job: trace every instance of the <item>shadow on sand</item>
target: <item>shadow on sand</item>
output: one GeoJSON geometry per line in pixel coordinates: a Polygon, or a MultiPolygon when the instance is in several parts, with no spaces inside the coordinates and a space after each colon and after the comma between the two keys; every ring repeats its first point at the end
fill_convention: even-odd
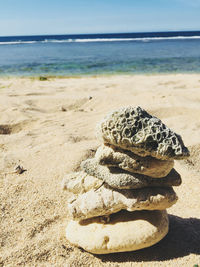
{"type": "Polygon", "coordinates": [[[195,254],[200,255],[200,219],[193,218],[189,218],[185,219],[174,215],[169,215],[170,225],[169,232],[165,238],[158,243],[151,247],[137,251],[131,252],[119,253],[113,254],[95,255],[104,262],[108,261],[115,262],[124,262],[155,261],[163,261],[185,256],[191,253],[195,254]]]}

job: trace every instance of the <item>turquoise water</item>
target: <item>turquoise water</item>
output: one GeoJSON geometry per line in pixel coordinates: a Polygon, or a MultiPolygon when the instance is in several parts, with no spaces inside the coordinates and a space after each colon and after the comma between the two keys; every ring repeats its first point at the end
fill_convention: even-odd
{"type": "Polygon", "coordinates": [[[0,36],[0,76],[38,76],[42,75],[46,76],[50,75],[57,76],[87,75],[110,74],[123,73],[127,74],[138,73],[200,73],[200,35],[181,37],[179,36],[142,36],[138,37],[132,36],[127,37],[123,34],[116,38],[105,36],[86,37],[82,35],[81,38],[66,38],[62,37],[51,39],[44,39],[38,40],[36,37],[29,40],[21,38],[16,40],[10,39],[6,39],[0,36]]]}

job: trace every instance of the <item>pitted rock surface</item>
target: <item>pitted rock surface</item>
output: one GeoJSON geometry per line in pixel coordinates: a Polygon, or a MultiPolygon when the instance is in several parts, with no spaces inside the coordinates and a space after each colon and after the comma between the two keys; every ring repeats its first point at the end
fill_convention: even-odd
{"type": "Polygon", "coordinates": [[[162,239],[168,233],[169,225],[168,216],[166,211],[160,211],[156,210],[154,211],[137,211],[133,212],[121,211],[110,216],[110,221],[107,223],[102,223],[101,217],[94,218],[78,222],[73,220],[69,221],[66,230],[66,238],[72,244],[76,246],[81,247],[85,250],[95,254],[102,254],[137,250],[154,245],[162,239]]]}
{"type": "Polygon", "coordinates": [[[172,187],[160,188],[146,188],[131,190],[116,190],[104,185],[97,190],[91,190],[85,193],[80,195],[74,200],[68,204],[69,213],[74,220],[81,220],[99,216],[103,216],[112,214],[117,212],[123,209],[128,211],[145,210],[164,210],[170,207],[175,204],[178,198],[172,187]]]}
{"type": "Polygon", "coordinates": [[[97,150],[95,156],[100,165],[105,165],[109,167],[118,167],[125,170],[130,172],[143,174],[152,177],[157,178],[164,177],[170,172],[174,165],[174,160],[160,160],[149,156],[145,157],[142,157],[135,154],[130,151],[121,149],[117,147],[109,145],[101,145],[97,150]]]}
{"type": "Polygon", "coordinates": [[[102,138],[104,142],[116,146],[123,148],[121,149],[129,150],[143,157],[147,156],[151,156],[160,159],[183,159],[189,156],[189,150],[185,147],[180,135],[177,134],[170,129],[159,119],[151,115],[144,110],[140,107],[129,107],[125,108],[122,108],[113,112],[107,116],[105,118],[98,126],[98,135],[102,138]]]}
{"type": "Polygon", "coordinates": [[[171,171],[168,175],[162,178],[151,178],[151,177],[140,174],[134,174],[123,170],[118,168],[103,166],[104,165],[99,165],[96,159],[89,159],[87,160],[82,162],[81,166],[82,170],[90,175],[102,180],[110,186],[114,188],[121,189],[134,189],[146,187],[158,187],[179,186],[181,183],[181,177],[173,168],[171,171]]]}
{"type": "Polygon", "coordinates": [[[63,189],[73,193],[76,194],[83,193],[88,191],[92,189],[97,189],[102,185],[103,181],[93,176],[91,176],[86,173],[82,171],[80,172],[76,172],[68,174],[64,177],[62,183],[62,187],[63,189]]]}

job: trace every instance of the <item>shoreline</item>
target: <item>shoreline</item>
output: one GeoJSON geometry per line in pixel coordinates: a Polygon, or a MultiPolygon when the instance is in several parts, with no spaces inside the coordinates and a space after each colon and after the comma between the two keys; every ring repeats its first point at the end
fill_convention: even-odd
{"type": "Polygon", "coordinates": [[[80,74],[74,75],[42,75],[44,74],[38,75],[9,75],[11,76],[4,75],[0,75],[0,79],[25,79],[36,80],[41,78],[50,79],[68,79],[75,78],[73,79],[88,78],[95,78],[112,77],[121,76],[119,77],[127,76],[125,77],[140,76],[138,77],[145,76],[170,76],[185,75],[189,76],[190,75],[200,75],[200,72],[164,72],[160,73],[112,73],[92,74],[80,74]]]}

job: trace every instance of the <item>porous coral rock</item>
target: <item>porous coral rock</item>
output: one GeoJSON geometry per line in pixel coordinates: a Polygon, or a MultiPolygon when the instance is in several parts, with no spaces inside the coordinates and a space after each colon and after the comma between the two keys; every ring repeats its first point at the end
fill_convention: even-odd
{"type": "Polygon", "coordinates": [[[80,222],[72,220],[68,222],[66,230],[66,237],[70,243],[76,246],[81,247],[85,250],[95,254],[102,254],[137,250],[151,246],[160,241],[168,232],[169,223],[166,211],[160,211],[156,210],[154,211],[139,211],[133,212],[121,211],[110,216],[110,221],[107,223],[103,223],[100,216],[98,217],[86,220],[80,222]]]}
{"type": "Polygon", "coordinates": [[[100,189],[96,190],[91,190],[85,193],[80,195],[74,200],[68,204],[69,213],[73,219],[77,220],[81,220],[99,216],[109,215],[110,214],[115,213],[123,209],[128,211],[145,210],[163,210],[168,208],[175,204],[178,198],[172,187],[160,188],[146,188],[131,190],[115,190],[107,186],[103,185],[100,189]]]}
{"type": "Polygon", "coordinates": [[[156,178],[164,177],[165,176],[170,172],[174,165],[174,160],[161,160],[154,158],[150,156],[144,157],[139,156],[135,154],[130,151],[124,150],[114,146],[108,145],[103,145],[98,148],[96,152],[95,157],[99,163],[99,164],[104,165],[111,167],[118,167],[125,170],[130,172],[143,174],[149,176],[156,178]]]}
{"type": "Polygon", "coordinates": [[[61,185],[63,189],[73,193],[76,194],[83,193],[88,191],[92,189],[97,189],[102,185],[103,181],[93,176],[91,176],[86,173],[82,171],[78,172],[75,172],[68,174],[63,178],[62,183],[61,185]]]}
{"type": "Polygon", "coordinates": [[[179,174],[173,169],[171,171],[168,175],[162,178],[153,178],[141,174],[131,173],[118,168],[99,165],[96,159],[89,159],[87,160],[82,162],[81,166],[82,170],[90,175],[91,175],[102,180],[109,185],[114,188],[123,189],[134,189],[146,187],[160,187],[177,186],[181,184],[181,178],[179,174]]]}
{"type": "Polygon", "coordinates": [[[122,108],[113,112],[107,116],[105,118],[98,126],[98,135],[102,138],[104,142],[116,146],[123,148],[121,149],[129,150],[143,157],[147,156],[151,156],[160,159],[181,159],[185,158],[189,156],[189,150],[185,147],[180,135],[177,134],[170,129],[159,119],[153,116],[148,113],[143,109],[138,106],[136,107],[130,107],[122,108]]]}

